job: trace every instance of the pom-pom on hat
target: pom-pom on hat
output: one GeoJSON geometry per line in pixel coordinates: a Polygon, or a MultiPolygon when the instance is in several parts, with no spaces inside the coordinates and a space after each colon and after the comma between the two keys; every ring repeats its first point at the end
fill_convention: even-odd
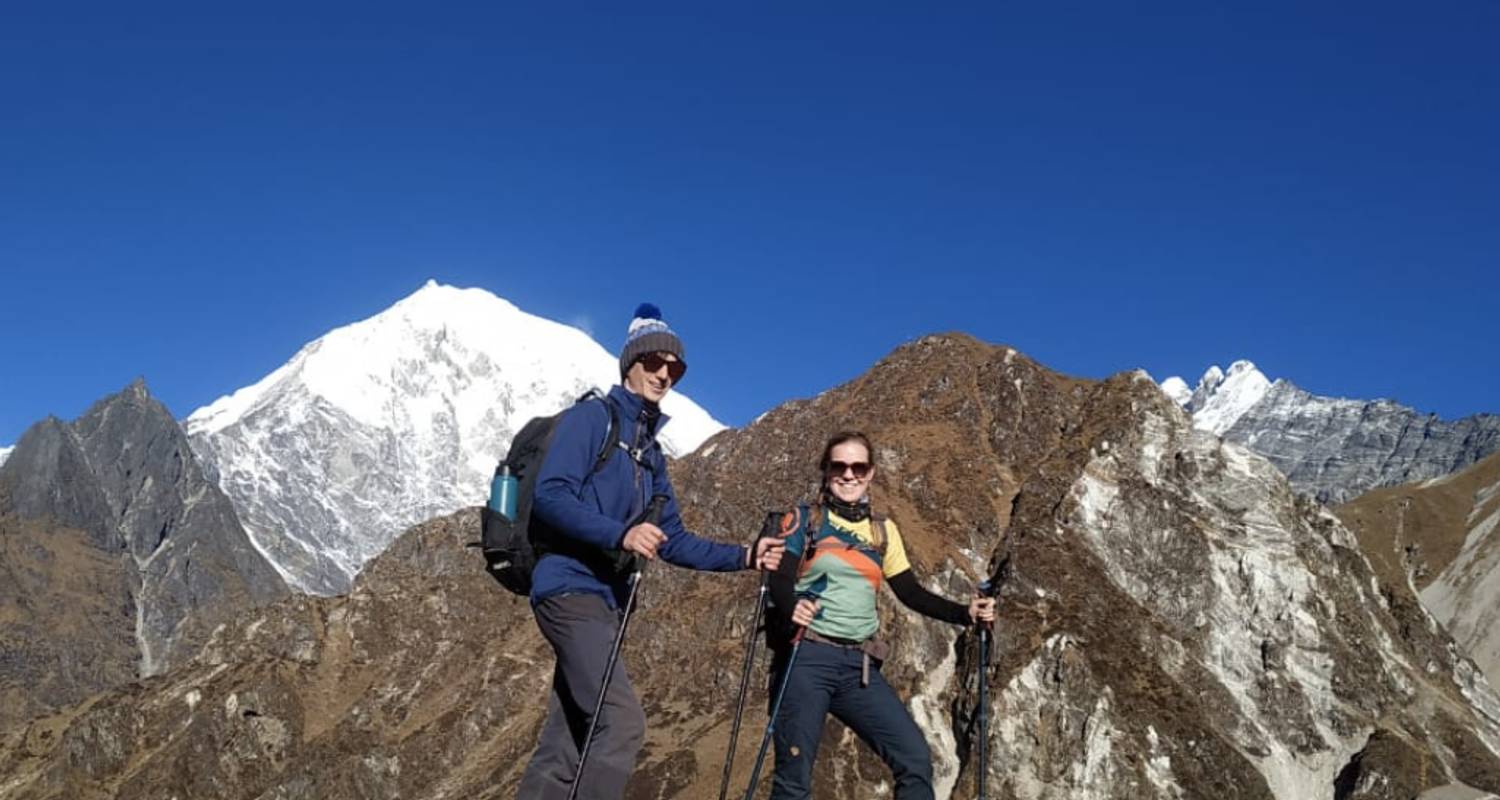
{"type": "Polygon", "coordinates": [[[652,303],[642,303],[637,308],[629,327],[619,361],[620,373],[622,378],[638,358],[653,352],[666,352],[674,355],[686,365],[685,352],[682,342],[661,317],[660,309],[652,303]]]}

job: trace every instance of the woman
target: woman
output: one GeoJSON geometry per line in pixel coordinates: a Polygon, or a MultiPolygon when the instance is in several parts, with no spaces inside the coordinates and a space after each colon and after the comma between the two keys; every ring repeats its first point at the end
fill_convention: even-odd
{"type": "Polygon", "coordinates": [[[820,460],[821,486],[819,501],[808,513],[789,513],[786,555],[770,586],[777,609],[793,608],[790,622],[805,629],[798,656],[788,676],[783,676],[788,649],[785,635],[773,671],[773,691],[786,679],[785,695],[775,723],[775,772],[771,800],[798,800],[811,797],[811,775],[826,714],[830,712],[869,745],[893,771],[896,800],[929,800],[934,797],[930,751],[921,731],[879,670],[886,650],[877,637],[879,624],[876,601],[882,578],[902,603],[925,616],[956,624],[994,621],[994,599],[976,598],[966,607],[926,592],[913,575],[896,523],[871,512],[868,490],[875,473],[870,438],[859,432],[840,432],[828,440],[820,460]]]}

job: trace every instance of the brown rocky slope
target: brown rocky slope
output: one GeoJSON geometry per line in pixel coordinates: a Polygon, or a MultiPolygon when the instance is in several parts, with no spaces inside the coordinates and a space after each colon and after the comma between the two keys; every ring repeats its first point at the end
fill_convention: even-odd
{"type": "MultiPolygon", "coordinates": [[[[990,796],[1003,798],[1405,798],[1454,779],[1491,790],[1500,788],[1500,702],[1419,605],[1388,600],[1345,527],[1318,506],[1296,498],[1269,463],[1200,431],[1141,373],[1091,383],[1056,375],[1013,351],[960,336],[934,336],[903,346],[854,382],[775,410],[745,430],[724,432],[672,468],[694,529],[734,538],[750,534],[765,510],[804,497],[820,442],[833,429],[857,425],[878,444],[876,502],[899,521],[927,586],[960,597],[995,563],[1009,564],[991,684],[990,796]]],[[[29,724],[0,743],[0,797],[510,798],[539,724],[552,663],[523,603],[490,583],[462,543],[474,537],[477,517],[470,510],[414,528],[367,568],[347,598],[294,598],[220,630],[191,665],[29,724]]],[[[652,567],[625,655],[652,726],[631,798],[716,797],[730,703],[755,580],[652,567]]],[[[941,797],[972,797],[968,717],[974,649],[952,626],[919,620],[890,600],[883,605],[895,653],[885,667],[932,743],[941,797]]],[[[888,775],[869,752],[831,722],[817,770],[819,799],[888,795],[888,775]]],[[[748,743],[739,760],[740,787],[750,759],[748,743]]]]}
{"type": "Polygon", "coordinates": [[[1373,564],[1389,584],[1419,593],[1425,607],[1441,622],[1493,682],[1500,679],[1500,573],[1500,454],[1493,455],[1453,475],[1368,493],[1338,508],[1336,513],[1359,538],[1373,564]]]}

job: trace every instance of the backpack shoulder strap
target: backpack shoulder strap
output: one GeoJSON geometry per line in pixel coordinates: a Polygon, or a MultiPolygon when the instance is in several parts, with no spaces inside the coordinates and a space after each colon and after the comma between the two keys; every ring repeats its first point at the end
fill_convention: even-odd
{"type": "Polygon", "coordinates": [[[804,504],[795,507],[779,516],[777,537],[784,539],[796,533],[804,524],[807,514],[807,508],[804,504]]]}
{"type": "Polygon", "coordinates": [[[604,407],[608,415],[607,429],[592,468],[591,473],[600,471],[607,462],[620,442],[620,426],[618,414],[613,405],[606,398],[592,390],[580,399],[580,403],[593,399],[598,400],[604,407]]]}
{"type": "Polygon", "coordinates": [[[888,540],[886,526],[887,519],[884,515],[871,511],[871,530],[874,541],[873,542],[874,546],[878,553],[884,556],[888,540]]]}
{"type": "MultiPolygon", "coordinates": [[[[888,539],[886,527],[887,517],[872,510],[870,515],[871,527],[871,533],[874,540],[874,546],[881,559],[883,565],[888,539]]],[[[877,615],[880,605],[880,593],[876,592],[877,615]]]]}
{"type": "Polygon", "coordinates": [[[801,502],[789,516],[794,516],[792,532],[800,529],[803,533],[803,539],[797,572],[800,577],[807,565],[812,559],[817,548],[816,536],[819,530],[819,508],[816,504],[810,505],[801,502]]]}

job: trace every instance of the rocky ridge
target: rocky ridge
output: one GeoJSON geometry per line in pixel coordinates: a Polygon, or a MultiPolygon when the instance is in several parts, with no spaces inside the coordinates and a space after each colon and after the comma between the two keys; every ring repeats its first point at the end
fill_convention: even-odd
{"type": "MultiPolygon", "coordinates": [[[[1500,701],[1421,606],[1386,594],[1346,527],[1319,506],[1299,497],[1269,462],[1200,430],[1140,372],[1091,383],[1050,372],[1014,351],[959,336],[935,336],[902,347],[850,384],[778,408],[744,430],[726,431],[672,466],[691,527],[725,539],[749,536],[767,510],[806,497],[820,441],[838,427],[863,427],[877,442],[876,502],[900,522],[919,575],[931,589],[962,598],[981,576],[1005,564],[995,663],[986,670],[992,697],[989,784],[996,798],[1406,798],[1456,780],[1491,792],[1500,788],[1500,701]]],[[[297,597],[222,628],[191,665],[38,721],[0,741],[2,797],[511,797],[534,741],[553,664],[522,601],[490,584],[464,543],[474,538],[478,515],[467,511],[416,527],[370,564],[346,598],[297,597]]],[[[624,655],[652,726],[630,798],[701,798],[715,795],[754,579],[652,567],[624,655]]],[[[930,739],[941,798],[972,798],[973,643],[955,627],[917,618],[887,597],[881,609],[895,652],[884,668],[930,739]]],[[[831,721],[816,771],[817,798],[877,797],[889,791],[889,775],[873,756],[831,721]]],[[[736,784],[742,786],[750,756],[741,754],[736,784]]],[[[765,721],[754,701],[748,731],[765,721]]]]}
{"type": "Polygon", "coordinates": [[[284,583],[250,544],[227,498],[202,475],[181,428],[139,380],[120,393],[101,400],[73,423],[49,418],[28,429],[0,471],[0,568],[11,578],[0,592],[1,692],[19,702],[0,714],[0,723],[14,723],[39,709],[54,708],[139,675],[150,676],[187,660],[214,626],[287,592],[284,583]]]}
{"type": "Polygon", "coordinates": [[[1479,414],[1450,422],[1389,400],[1367,401],[1314,395],[1281,378],[1270,382],[1250,361],[1237,361],[1226,372],[1215,366],[1208,370],[1190,395],[1180,377],[1162,381],[1162,390],[1192,414],[1195,424],[1266,457],[1287,475],[1295,488],[1331,505],[1346,502],[1369,490],[1439,477],[1464,468],[1500,449],[1500,415],[1479,414]]]}

